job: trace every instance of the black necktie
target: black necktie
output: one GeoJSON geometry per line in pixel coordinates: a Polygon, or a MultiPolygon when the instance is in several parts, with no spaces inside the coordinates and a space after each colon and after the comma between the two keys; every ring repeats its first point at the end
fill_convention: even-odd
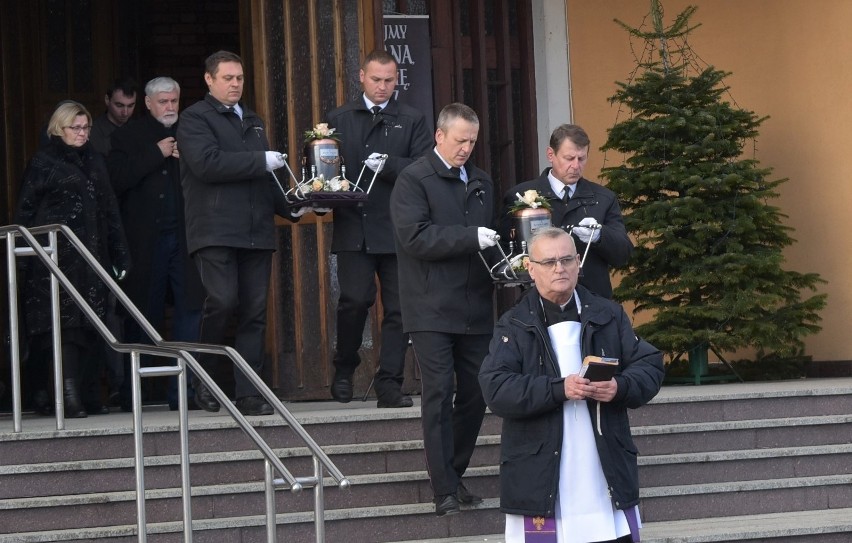
{"type": "Polygon", "coordinates": [[[461,178],[461,169],[457,167],[451,167],[450,170],[453,175],[457,177],[461,178]]]}
{"type": "Polygon", "coordinates": [[[564,190],[563,197],[563,201],[567,204],[569,201],[571,197],[571,192],[570,190],[567,186],[564,190]]]}
{"type": "Polygon", "coordinates": [[[371,109],[373,122],[376,118],[380,113],[382,108],[379,106],[373,106],[371,109]]]}

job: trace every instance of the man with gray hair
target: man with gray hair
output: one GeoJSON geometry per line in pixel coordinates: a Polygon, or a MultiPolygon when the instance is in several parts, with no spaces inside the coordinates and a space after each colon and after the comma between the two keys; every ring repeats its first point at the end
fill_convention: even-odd
{"type": "Polygon", "coordinates": [[[479,368],[486,354],[493,325],[493,282],[478,253],[496,245],[493,183],[489,175],[468,162],[478,137],[479,123],[476,113],[465,104],[455,103],[444,107],[438,117],[434,148],[400,172],[391,195],[390,209],[395,235],[399,270],[400,294],[404,331],[409,333],[422,378],[422,420],[427,466],[434,495],[437,516],[460,513],[460,504],[478,504],[482,499],[471,493],[461,479],[470,461],[485,412],[485,405],[477,379],[479,368]]]}
{"type": "Polygon", "coordinates": [[[526,541],[595,543],[631,543],[639,541],[639,483],[636,446],[631,438],[627,410],[644,406],[658,393],[664,374],[662,352],[636,336],[627,315],[620,305],[579,285],[579,255],[572,236],[558,227],[539,228],[530,240],[528,270],[534,282],[517,304],[501,317],[493,333],[489,353],[482,364],[479,379],[486,403],[494,414],[502,417],[500,481],[500,508],[506,515],[505,542],[522,543],[526,541]],[[586,371],[590,363],[598,363],[597,370],[586,371]]]}
{"type": "MultiPolygon", "coordinates": [[[[166,77],[157,77],[148,82],[145,88],[145,105],[150,114],[130,122],[116,130],[112,136],[112,147],[108,160],[111,181],[118,199],[131,253],[135,266],[122,284],[128,296],[162,335],[176,341],[194,341],[198,339],[203,291],[197,270],[187,253],[184,214],[184,204],[180,181],[179,152],[175,137],[178,119],[180,87],[176,80],[166,77]],[[170,331],[164,330],[166,302],[172,299],[173,309],[170,331]]],[[[137,324],[128,318],[125,329],[125,340],[131,342],[147,342],[137,324]]],[[[120,393],[121,408],[130,411],[130,378],[127,371],[120,393]]],[[[176,378],[171,377],[168,394],[169,408],[176,409],[178,404],[176,378]]]]}

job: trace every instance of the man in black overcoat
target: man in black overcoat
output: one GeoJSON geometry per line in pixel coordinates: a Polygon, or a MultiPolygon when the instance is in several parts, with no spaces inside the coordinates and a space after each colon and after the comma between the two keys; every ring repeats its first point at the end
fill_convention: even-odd
{"type": "Polygon", "coordinates": [[[618,201],[614,193],[605,187],[583,177],[583,172],[589,156],[590,140],[586,132],[577,125],[562,124],[553,131],[546,153],[552,167],[544,170],[539,178],[519,184],[511,188],[504,197],[503,225],[500,232],[508,240],[508,209],[526,190],[535,190],[551,203],[552,226],[560,227],[572,233],[579,253],[586,256],[583,262],[579,284],[606,298],[612,298],[612,287],[610,279],[610,268],[626,265],[634,247],[626,231],[618,201]]]}
{"type": "MultiPolygon", "coordinates": [[[[111,181],[118,199],[131,253],[135,266],[128,274],[122,285],[126,293],[161,335],[175,341],[194,341],[198,339],[203,291],[197,270],[187,253],[184,213],[184,202],[180,182],[179,152],[175,138],[178,119],[180,88],[176,81],[167,77],[158,77],[147,83],[145,90],[145,104],[150,114],[126,124],[113,133],[108,163],[111,181]],[[168,300],[172,304],[171,331],[165,331],[165,311],[168,300]]],[[[149,342],[138,325],[128,317],[125,329],[125,340],[129,342],[149,342]]],[[[129,412],[131,384],[127,362],[120,396],[121,408],[129,412]]],[[[178,404],[176,378],[171,377],[168,398],[170,408],[176,409],[178,404]]]]}
{"type": "Polygon", "coordinates": [[[337,340],[334,360],[335,374],[331,387],[332,398],[345,403],[353,397],[353,373],[360,363],[359,350],[369,309],[376,301],[376,277],[380,285],[383,310],[379,367],[375,380],[378,407],[393,408],[413,406],[412,399],[401,392],[408,339],[403,330],[399,298],[399,281],[390,214],[390,195],[399,173],[432,146],[432,140],[423,113],[397,101],[393,96],[398,76],[396,60],[385,51],[377,50],[365,57],[359,76],[364,93],[356,99],[328,113],[328,121],[341,135],[341,155],[353,181],[366,163],[361,186],[366,189],[375,172],[376,180],[370,191],[369,199],[363,206],[335,209],[332,249],[337,258],[337,276],[340,289],[337,312],[337,340]],[[381,154],[387,155],[385,162],[375,158],[381,154]]]}

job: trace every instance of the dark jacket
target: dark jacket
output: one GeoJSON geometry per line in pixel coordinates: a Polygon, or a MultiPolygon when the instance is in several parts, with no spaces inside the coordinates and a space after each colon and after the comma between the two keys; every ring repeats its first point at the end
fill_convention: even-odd
{"type": "Polygon", "coordinates": [[[89,144],[93,150],[99,153],[106,158],[111,150],[111,136],[118,127],[110,121],[106,112],[93,120],[89,138],[89,144]]]}
{"type": "Polygon", "coordinates": [[[266,168],[265,151],[269,150],[263,122],[255,113],[243,105],[243,120],[234,111],[207,94],[204,99],[181,112],[177,136],[185,211],[187,244],[190,254],[201,248],[212,246],[250,249],[275,250],[274,216],[276,212],[292,220],[283,197],[266,168]]]}
{"type": "Polygon", "coordinates": [[[466,167],[469,180],[467,186],[447,168],[434,151],[429,152],[401,172],[391,196],[391,213],[396,239],[402,313],[405,332],[428,331],[458,334],[490,334],[493,326],[492,280],[479,255],[478,226],[494,227],[494,194],[493,183],[486,173],[468,163],[466,167]]]}
{"type": "MultiPolygon", "coordinates": [[[[88,144],[81,148],[71,147],[55,136],[33,156],[24,173],[14,222],[26,227],[55,224],[67,225],[108,272],[114,267],[125,270],[129,269],[130,261],[117,204],[102,156],[92,150],[88,144]]],[[[50,275],[46,267],[34,257],[21,258],[21,301],[27,334],[32,335],[48,332],[51,328],[50,275]]],[[[108,289],[96,274],[64,237],[59,235],[59,267],[101,319],[106,315],[108,289]]],[[[93,327],[71,298],[60,288],[61,325],[63,329],[93,327]]]]}
{"type": "MultiPolygon", "coordinates": [[[[489,352],[480,369],[479,379],[486,403],[493,412],[503,418],[501,454],[501,510],[512,514],[553,516],[558,487],[565,403],[564,382],[543,319],[538,290],[530,289],[515,307],[501,317],[495,329],[489,352]]],[[[638,408],[652,399],[659,391],[664,374],[662,355],[656,348],[635,336],[629,320],[621,306],[578,285],[577,290],[581,304],[581,348],[583,357],[590,354],[620,358],[619,369],[615,377],[618,387],[615,399],[605,403],[587,400],[598,452],[614,506],[619,509],[629,508],[639,502],[637,451],[631,436],[626,408],[638,408]]]]}
{"type": "Polygon", "coordinates": [[[200,309],[205,297],[196,267],[189,257],[187,252],[184,214],[184,201],[181,187],[179,160],[173,157],[164,157],[157,143],[166,137],[175,137],[177,125],[167,128],[149,114],[143,118],[130,121],[112,134],[111,149],[107,162],[113,188],[118,199],[126,235],[134,264],[134,268],[122,282],[122,287],[136,305],[144,308],[148,301],[150,275],[155,244],[160,234],[166,231],[175,231],[180,248],[180,263],[184,272],[185,299],[188,309],[200,309]]]}
{"type": "MultiPolygon", "coordinates": [[[[353,183],[357,181],[365,159],[374,152],[390,155],[371,189],[368,201],[361,207],[339,207],[334,210],[332,252],[364,250],[373,254],[387,254],[395,251],[389,207],[391,191],[400,172],[407,166],[430,149],[433,143],[423,114],[418,110],[392,99],[374,120],[372,114],[366,107],[363,96],[328,113],[328,122],[340,135],[340,151],[346,170],[347,178],[353,183]]],[[[369,187],[374,172],[366,167],[359,187],[365,190],[369,187]]]]}
{"type": "MultiPolygon", "coordinates": [[[[612,298],[612,287],[610,279],[610,267],[624,266],[632,253],[633,244],[626,232],[619,204],[615,195],[611,190],[582,178],[577,182],[574,194],[566,206],[560,195],[555,195],[547,178],[551,168],[547,168],[539,178],[519,184],[509,190],[504,197],[504,211],[500,230],[505,239],[508,232],[508,209],[517,199],[516,193],[522,194],[527,190],[533,189],[550,201],[552,207],[551,218],[553,226],[566,227],[578,225],[583,218],[594,217],[602,226],[600,239],[591,245],[582,269],[579,283],[600,295],[608,298],[612,298]]],[[[580,256],[586,253],[586,244],[573,235],[580,256]]]]}

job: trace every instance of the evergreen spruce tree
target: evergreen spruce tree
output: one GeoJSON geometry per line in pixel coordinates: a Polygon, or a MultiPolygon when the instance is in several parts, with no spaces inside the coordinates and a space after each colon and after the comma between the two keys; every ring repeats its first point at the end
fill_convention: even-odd
{"type": "Polygon", "coordinates": [[[728,74],[711,67],[699,68],[686,40],[695,6],[685,9],[667,29],[663,27],[660,0],[651,0],[652,31],[646,32],[616,21],[635,37],[645,41],[647,60],[638,59],[636,76],[628,83],[619,83],[617,92],[609,101],[629,111],[629,117],[610,129],[603,150],[623,153],[623,165],[604,167],[602,175],[622,202],[626,228],[635,237],[636,248],[614,297],[635,302],[635,312],[650,311],[654,320],[637,327],[637,333],[672,356],[687,353],[730,351],[745,347],[755,348],[759,356],[793,357],[803,355],[803,337],[819,331],[820,311],[826,304],[826,295],[812,293],[823,280],[817,274],[784,271],[783,248],[794,243],[780,209],[770,204],[785,179],[770,180],[771,168],[760,168],[757,160],[743,157],[744,146],[758,135],[758,128],[765,119],[723,100],[729,89],[722,82],[728,74]]]}

